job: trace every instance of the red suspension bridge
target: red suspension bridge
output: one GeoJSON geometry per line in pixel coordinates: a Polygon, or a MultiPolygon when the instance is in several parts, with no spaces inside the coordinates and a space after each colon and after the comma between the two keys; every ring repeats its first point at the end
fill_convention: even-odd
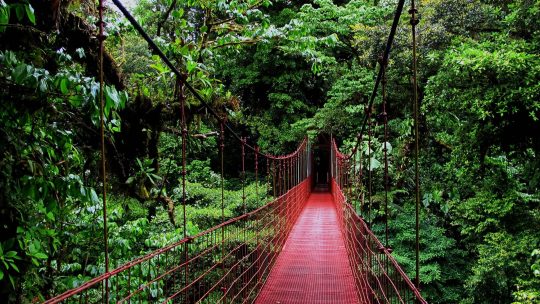
{"type": "MultiPolygon", "coordinates": [[[[105,256],[105,273],[75,288],[48,300],[44,303],[289,303],[427,303],[419,292],[418,223],[419,190],[418,167],[416,158],[416,276],[414,284],[397,263],[388,247],[388,222],[385,214],[386,232],[384,242],[379,241],[366,222],[358,213],[359,205],[371,204],[371,168],[367,168],[368,178],[363,177],[361,145],[367,136],[368,161],[371,157],[372,113],[377,92],[382,83],[382,121],[384,125],[384,186],[388,193],[387,127],[385,74],[389,55],[394,36],[403,8],[404,0],[399,0],[385,50],[379,61],[380,67],[357,141],[349,154],[341,154],[335,141],[331,140],[327,145],[327,153],[317,155],[328,168],[328,176],[319,173],[313,147],[307,138],[302,141],[295,152],[288,155],[274,156],[260,152],[258,147],[250,145],[225,122],[186,81],[185,76],[175,67],[118,0],[112,0],[154,51],[176,75],[182,85],[212,113],[220,124],[219,148],[221,159],[221,202],[223,207],[223,174],[226,132],[241,143],[241,178],[244,187],[247,153],[253,153],[254,164],[247,164],[255,171],[257,196],[261,207],[247,213],[245,192],[242,198],[244,214],[226,221],[222,213],[222,223],[196,235],[186,235],[186,154],[187,126],[184,111],[184,98],[181,98],[182,154],[182,199],[184,211],[184,239],[109,270],[106,203],[106,180],[103,172],[103,205],[105,256]],[[259,189],[259,175],[266,179],[264,189],[259,189]],[[273,198],[269,201],[263,201],[268,193],[273,198]],[[364,195],[367,191],[369,201],[364,203],[364,195]]],[[[413,40],[413,73],[414,109],[416,126],[418,120],[416,82],[416,68],[415,27],[418,22],[413,0],[410,9],[413,40]]],[[[100,18],[99,27],[100,53],[103,54],[103,4],[100,0],[100,18]]],[[[102,148],[102,166],[105,173],[105,154],[102,148]]],[[[416,127],[416,155],[418,155],[418,131],[416,127]]],[[[102,146],[104,136],[102,115],[102,146]]],[[[100,89],[103,93],[103,77],[100,89]]]]}
{"type": "Polygon", "coordinates": [[[50,300],[45,303],[305,303],[426,303],[414,285],[393,258],[390,251],[377,238],[348,201],[345,193],[352,184],[347,159],[333,146],[331,163],[333,168],[329,191],[317,189],[313,191],[311,174],[312,152],[306,139],[292,155],[269,158],[267,162],[268,178],[276,198],[259,208],[193,236],[189,236],[176,243],[160,249],[108,272],[78,287],[50,300]]]}

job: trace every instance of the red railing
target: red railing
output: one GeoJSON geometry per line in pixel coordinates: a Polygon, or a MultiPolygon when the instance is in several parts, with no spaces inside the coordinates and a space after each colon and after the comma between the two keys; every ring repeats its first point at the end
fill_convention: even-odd
{"type": "Polygon", "coordinates": [[[309,175],[309,147],[305,140],[296,152],[286,156],[278,157],[268,156],[269,178],[277,197],[271,202],[253,211],[227,221],[215,227],[155,251],[108,272],[45,302],[49,304],[58,303],[253,303],[275,262],[292,227],[304,206],[311,191],[311,179],[309,175]]]}
{"type": "Polygon", "coordinates": [[[358,295],[361,303],[426,303],[419,291],[392,256],[390,250],[383,245],[369,228],[365,221],[358,215],[354,208],[348,201],[341,188],[348,184],[349,169],[347,157],[339,151],[333,141],[332,148],[332,174],[331,191],[337,208],[339,220],[346,244],[349,260],[354,276],[358,295]]]}

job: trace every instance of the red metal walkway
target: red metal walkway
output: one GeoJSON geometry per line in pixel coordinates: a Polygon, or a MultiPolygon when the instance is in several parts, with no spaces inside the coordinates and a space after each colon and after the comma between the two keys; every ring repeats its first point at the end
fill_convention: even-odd
{"type": "Polygon", "coordinates": [[[349,264],[343,236],[340,230],[334,202],[330,193],[312,193],[305,207],[292,230],[276,263],[256,302],[258,304],[327,304],[359,303],[356,293],[353,274],[349,264]]]}

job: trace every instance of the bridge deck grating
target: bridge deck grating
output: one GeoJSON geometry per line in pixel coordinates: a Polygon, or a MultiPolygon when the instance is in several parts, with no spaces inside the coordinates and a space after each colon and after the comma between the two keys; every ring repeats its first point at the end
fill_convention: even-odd
{"type": "Polygon", "coordinates": [[[338,304],[359,303],[356,293],[353,274],[349,264],[344,241],[340,229],[333,199],[330,193],[312,193],[305,207],[293,228],[273,269],[256,302],[258,304],[338,304]]]}

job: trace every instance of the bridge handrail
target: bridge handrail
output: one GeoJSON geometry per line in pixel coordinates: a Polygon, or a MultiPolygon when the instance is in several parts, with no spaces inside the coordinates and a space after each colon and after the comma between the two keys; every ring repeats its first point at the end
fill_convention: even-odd
{"type": "MultiPolygon", "coordinates": [[[[126,263],[114,269],[100,275],[84,283],[79,286],[45,301],[44,303],[51,304],[61,302],[73,296],[81,293],[91,288],[96,287],[103,282],[136,266],[148,261],[157,256],[171,251],[184,245],[188,244],[193,240],[209,235],[215,231],[242,221],[243,220],[254,216],[286,199],[297,187],[310,177],[306,175],[304,180],[299,180],[297,184],[288,189],[283,193],[273,198],[273,200],[254,210],[233,218],[227,220],[215,226],[191,236],[188,236],[178,241],[156,250],[150,252],[144,255],[126,263]]],[[[296,150],[286,155],[278,156],[267,155],[270,159],[279,160],[283,160],[292,159],[298,156],[301,152],[305,151],[308,144],[307,136],[298,146],[296,150]]],[[[189,263],[187,260],[184,264],[189,263]]]]}
{"type": "MultiPolygon", "coordinates": [[[[335,196],[334,188],[337,188],[341,199],[339,203],[343,204],[342,208],[346,209],[361,225],[363,230],[375,244],[378,250],[380,250],[395,269],[409,289],[414,295],[418,303],[427,304],[427,301],[422,297],[421,293],[401,267],[390,252],[375,235],[361,216],[356,211],[344,193],[339,182],[343,182],[341,175],[345,173],[348,169],[344,166],[349,160],[350,155],[343,154],[339,149],[335,140],[332,140],[332,145],[331,147],[334,155],[337,161],[335,162],[336,170],[331,173],[337,173],[338,176],[332,176],[332,192],[335,196]]],[[[397,290],[396,291],[402,303],[405,303],[397,290]]],[[[388,274],[385,270],[384,272],[386,277],[389,279],[388,274]]],[[[394,288],[396,288],[393,282],[390,280],[394,288]]],[[[377,259],[377,263],[381,263],[379,259],[377,259]]]]}
{"type": "Polygon", "coordinates": [[[284,197],[288,192],[261,207],[240,216],[233,218],[192,236],[189,236],[164,247],[153,251],[126,263],[108,272],[96,277],[76,288],[68,291],[46,301],[43,303],[50,304],[60,302],[68,298],[72,295],[79,293],[94,286],[102,281],[137,265],[149,260],[154,257],[167,251],[171,250],[191,241],[191,240],[211,233],[212,232],[221,228],[237,222],[247,217],[249,217],[274,204],[284,197]]]}
{"type": "Polygon", "coordinates": [[[355,216],[362,224],[363,228],[367,231],[370,236],[377,244],[379,249],[383,250],[386,256],[401,276],[410,289],[411,289],[417,298],[422,303],[427,303],[422,296],[416,287],[412,282],[408,276],[403,270],[388,249],[388,248],[384,247],[380,241],[368,227],[366,222],[363,219],[358,213],[354,211],[354,207],[348,202],[346,202],[346,207],[351,211],[353,216],[355,216]]]}
{"type": "Polygon", "coordinates": [[[292,153],[277,156],[267,153],[263,155],[269,159],[276,160],[281,160],[294,157],[294,156],[298,155],[307,144],[308,143],[308,139],[306,136],[300,143],[295,151],[291,152],[292,153]]]}

